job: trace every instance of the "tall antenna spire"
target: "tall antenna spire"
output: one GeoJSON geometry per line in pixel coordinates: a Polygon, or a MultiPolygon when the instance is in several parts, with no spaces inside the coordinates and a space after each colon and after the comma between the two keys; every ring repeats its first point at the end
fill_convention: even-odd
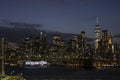
{"type": "Polygon", "coordinates": [[[97,26],[98,24],[98,17],[97,15],[96,20],[97,26]]]}

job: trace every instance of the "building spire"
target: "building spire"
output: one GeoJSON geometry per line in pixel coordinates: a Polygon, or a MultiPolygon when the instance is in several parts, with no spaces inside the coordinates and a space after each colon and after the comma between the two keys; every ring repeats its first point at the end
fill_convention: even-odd
{"type": "Polygon", "coordinates": [[[98,21],[98,17],[97,15],[96,20],[97,26],[99,24],[98,21]]]}

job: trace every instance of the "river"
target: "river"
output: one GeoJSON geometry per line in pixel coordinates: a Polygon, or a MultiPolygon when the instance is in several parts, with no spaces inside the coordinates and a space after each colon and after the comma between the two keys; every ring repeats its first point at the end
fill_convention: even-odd
{"type": "Polygon", "coordinates": [[[14,75],[22,73],[24,78],[26,78],[26,80],[120,80],[120,69],[112,69],[114,68],[102,70],[93,69],[85,70],[87,69],[75,68],[63,68],[59,67],[55,68],[56,67],[44,68],[27,68],[11,67],[6,67],[6,74],[10,75],[10,74],[14,75]]]}

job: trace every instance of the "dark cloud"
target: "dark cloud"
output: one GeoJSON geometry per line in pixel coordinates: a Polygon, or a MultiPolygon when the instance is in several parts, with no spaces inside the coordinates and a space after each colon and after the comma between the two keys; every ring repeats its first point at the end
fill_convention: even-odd
{"type": "Polygon", "coordinates": [[[13,28],[13,27],[18,28],[16,27],[25,28],[30,28],[39,29],[43,28],[43,25],[41,24],[37,24],[24,22],[17,22],[11,21],[3,20],[0,22],[0,26],[10,27],[13,28]]]}

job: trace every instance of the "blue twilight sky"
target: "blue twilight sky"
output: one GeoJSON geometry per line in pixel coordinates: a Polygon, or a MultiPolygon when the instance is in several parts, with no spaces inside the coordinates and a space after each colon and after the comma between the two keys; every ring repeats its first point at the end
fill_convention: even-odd
{"type": "Polygon", "coordinates": [[[34,23],[41,24],[43,25],[42,29],[56,31],[68,33],[75,33],[79,34],[82,30],[86,31],[87,35],[90,36],[94,36],[94,27],[96,23],[96,16],[99,16],[99,24],[100,24],[102,29],[107,29],[115,35],[116,34],[120,34],[120,0],[0,0],[0,20],[6,20],[14,22],[21,22],[34,23]]]}

